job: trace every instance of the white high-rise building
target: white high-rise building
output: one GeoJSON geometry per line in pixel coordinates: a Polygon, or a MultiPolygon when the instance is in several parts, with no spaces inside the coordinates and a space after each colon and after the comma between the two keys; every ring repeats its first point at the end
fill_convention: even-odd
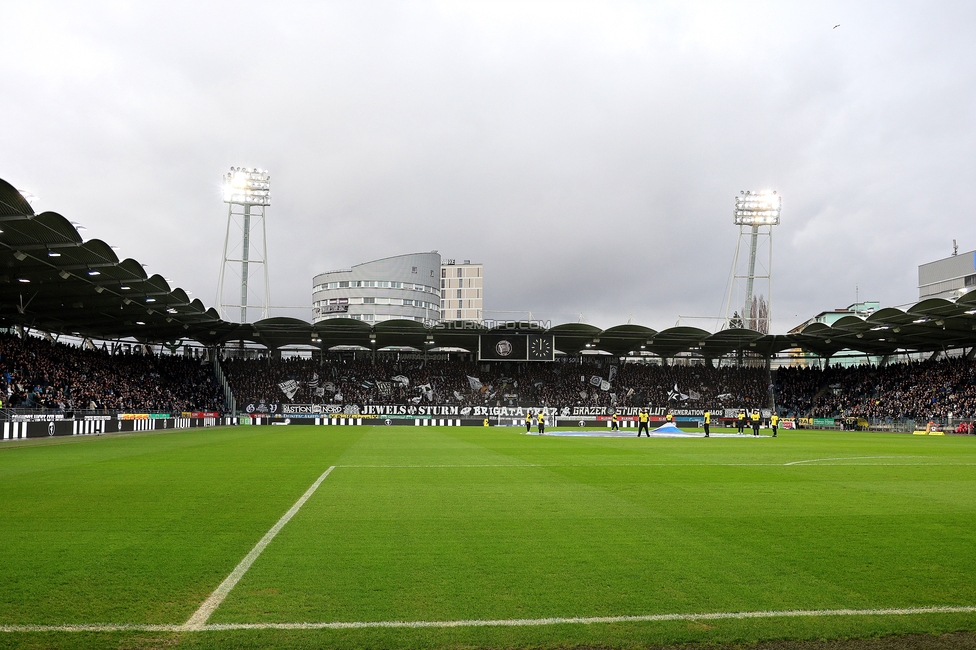
{"type": "Polygon", "coordinates": [[[483,318],[483,263],[473,263],[468,259],[459,264],[453,259],[444,259],[441,265],[441,318],[446,321],[453,320],[464,320],[481,322],[483,318]]]}
{"type": "Polygon", "coordinates": [[[976,250],[960,254],[956,254],[940,260],[920,265],[918,269],[919,301],[931,298],[940,298],[948,300],[954,300],[976,288],[976,250]]]}

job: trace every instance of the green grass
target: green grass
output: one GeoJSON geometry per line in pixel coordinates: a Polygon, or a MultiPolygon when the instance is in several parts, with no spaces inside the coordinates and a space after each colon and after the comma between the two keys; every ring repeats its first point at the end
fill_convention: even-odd
{"type": "MultiPolygon", "coordinates": [[[[0,453],[0,625],[88,623],[182,623],[328,466],[338,467],[278,535],[210,619],[212,623],[497,619],[805,609],[878,608],[976,604],[976,438],[841,432],[782,432],[781,438],[641,439],[526,437],[513,428],[291,427],[195,429],[172,433],[2,444],[0,453]]],[[[974,614],[834,617],[484,628],[150,633],[0,633],[0,646],[75,647],[174,644],[187,647],[503,647],[648,644],[853,636],[976,629],[974,614]]]]}

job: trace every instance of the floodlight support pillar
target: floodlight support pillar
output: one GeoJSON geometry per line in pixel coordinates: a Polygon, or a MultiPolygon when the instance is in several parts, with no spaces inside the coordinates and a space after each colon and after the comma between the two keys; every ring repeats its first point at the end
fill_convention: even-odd
{"type": "Polygon", "coordinates": [[[248,285],[248,270],[250,238],[250,205],[244,205],[243,228],[241,271],[241,303],[240,323],[247,323],[248,285]]]}
{"type": "Polygon", "coordinates": [[[759,226],[753,226],[751,232],[750,253],[749,258],[745,297],[745,303],[742,315],[743,320],[747,323],[752,321],[754,317],[752,313],[752,304],[755,274],[756,257],[758,241],[759,226]]]}
{"type": "Polygon", "coordinates": [[[261,309],[261,318],[268,318],[270,301],[270,283],[267,259],[267,242],[266,209],[270,204],[270,177],[265,170],[232,167],[229,174],[224,177],[224,201],[228,206],[227,224],[216,301],[221,317],[227,320],[232,312],[236,317],[238,308],[241,323],[248,323],[248,309],[261,309]],[[225,281],[228,273],[237,273],[240,269],[240,283],[239,302],[237,297],[225,299],[225,281]],[[263,292],[255,292],[249,277],[257,263],[261,265],[264,283],[263,292]],[[230,241],[231,228],[240,228],[241,240],[230,241]],[[261,293],[261,301],[248,301],[252,293],[261,293]],[[253,240],[254,235],[261,238],[260,246],[253,240]]]}

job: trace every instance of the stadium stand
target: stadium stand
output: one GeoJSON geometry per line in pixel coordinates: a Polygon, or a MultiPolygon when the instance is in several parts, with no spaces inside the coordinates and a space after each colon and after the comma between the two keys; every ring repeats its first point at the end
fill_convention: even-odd
{"type": "Polygon", "coordinates": [[[820,417],[861,417],[871,420],[893,421],[903,419],[943,421],[951,414],[956,419],[968,419],[976,416],[976,364],[966,358],[893,364],[882,367],[873,366],[833,367],[822,370],[814,368],[785,368],[777,371],[777,402],[781,411],[790,415],[820,417]]]}
{"type": "Polygon", "coordinates": [[[199,360],[172,356],[158,356],[131,354],[111,355],[105,350],[86,350],[66,344],[54,343],[34,337],[21,338],[5,334],[0,336],[0,387],[5,407],[12,408],[67,410],[140,411],[175,413],[187,411],[219,411],[224,407],[210,364],[202,365],[199,360]]]}
{"type": "MultiPolygon", "coordinates": [[[[239,405],[260,402],[347,405],[414,405],[602,407],[649,406],[717,410],[768,407],[768,378],[765,368],[695,365],[611,364],[607,358],[549,363],[493,363],[452,360],[351,359],[349,354],[320,358],[291,358],[225,359],[221,366],[239,405]],[[294,380],[297,390],[290,400],[279,385],[294,380]]],[[[0,334],[0,396],[6,409],[177,413],[191,411],[227,411],[210,362],[177,356],[109,353],[108,349],[87,349],[37,338],[0,334]]],[[[872,422],[972,420],[976,415],[976,362],[963,358],[944,359],[874,366],[788,367],[776,370],[775,397],[778,412],[785,417],[864,418],[872,422]]]]}
{"type": "Polygon", "coordinates": [[[676,385],[699,409],[704,405],[764,407],[768,405],[766,371],[758,368],[714,368],[707,366],[666,366],[631,364],[617,366],[610,390],[602,390],[591,382],[609,377],[609,366],[606,362],[497,364],[450,361],[378,361],[375,365],[369,361],[324,361],[304,359],[280,360],[225,360],[222,365],[238,403],[274,402],[287,401],[278,385],[292,379],[302,387],[292,400],[310,403],[337,401],[356,404],[477,404],[537,406],[585,406],[667,405],[676,385]],[[471,388],[473,377],[484,388],[471,388]],[[405,384],[392,379],[399,376],[408,380],[405,384]]]}

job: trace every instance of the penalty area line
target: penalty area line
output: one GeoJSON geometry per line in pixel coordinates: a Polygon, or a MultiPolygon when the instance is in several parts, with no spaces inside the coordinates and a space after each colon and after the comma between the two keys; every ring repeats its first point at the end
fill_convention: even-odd
{"type": "Polygon", "coordinates": [[[260,540],[237,566],[202,604],[184,625],[179,627],[184,630],[193,630],[202,629],[209,618],[268,545],[280,531],[314,493],[325,479],[337,466],[331,466],[320,476],[296,502],[260,540]]]}
{"type": "Polygon", "coordinates": [[[976,606],[932,606],[899,608],[801,610],[721,612],[708,613],[631,615],[583,617],[557,617],[530,619],[483,619],[432,621],[364,621],[360,622],[240,623],[187,625],[87,624],[63,625],[0,625],[0,632],[15,633],[46,632],[145,632],[212,632],[242,630],[293,630],[399,628],[523,627],[575,624],[579,625],[654,622],[816,617],[847,616],[898,616],[936,614],[976,614],[976,606]]]}

